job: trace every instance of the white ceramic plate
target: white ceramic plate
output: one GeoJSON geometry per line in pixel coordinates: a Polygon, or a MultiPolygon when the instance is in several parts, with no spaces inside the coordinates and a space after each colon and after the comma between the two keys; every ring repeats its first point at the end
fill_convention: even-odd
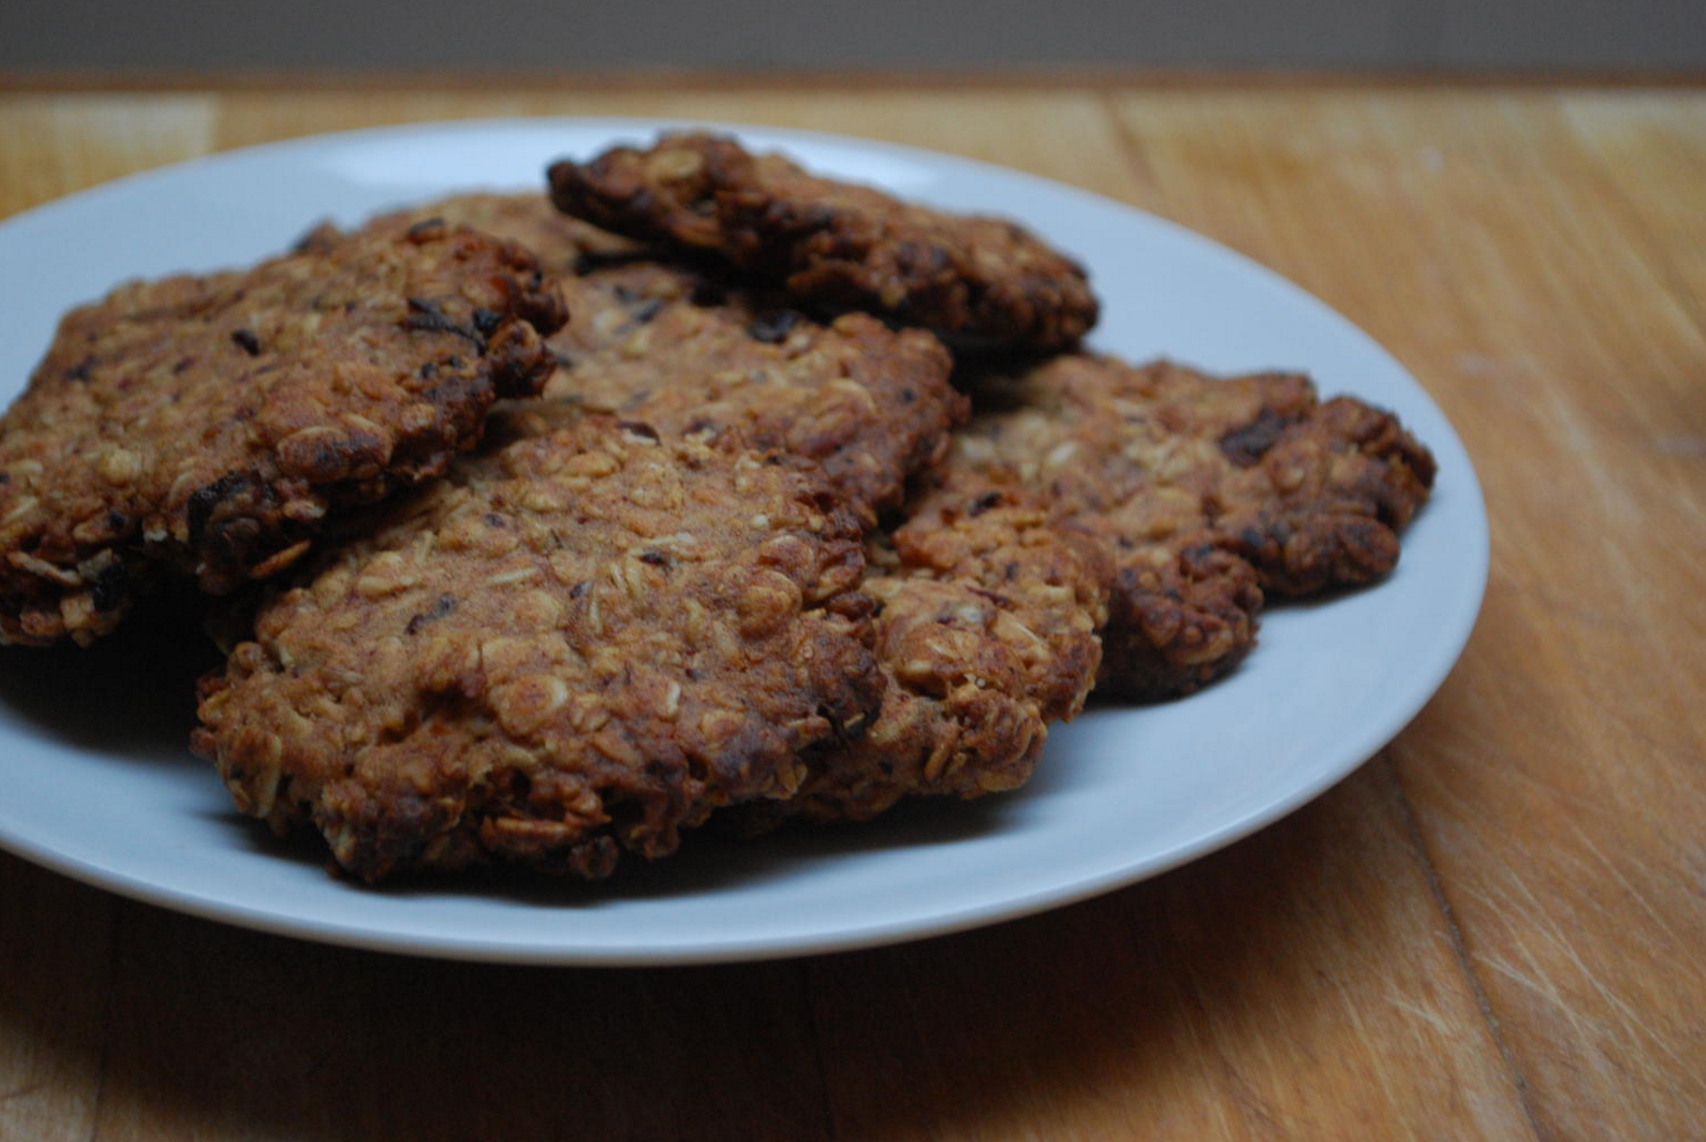
{"type": "MultiPolygon", "coordinates": [[[[812,167],[952,208],[1012,215],[1084,260],[1106,305],[1094,346],[1138,359],[1163,353],[1217,371],[1279,366],[1310,370],[1325,393],[1349,392],[1395,410],[1439,458],[1437,493],[1407,534],[1400,569],[1376,588],[1267,614],[1259,647],[1233,677],[1190,699],[1154,708],[1097,710],[1054,732],[1036,778],[1020,793],[966,804],[916,803],[861,828],[793,832],[746,846],[703,839],[682,857],[645,867],[634,861],[612,882],[595,886],[487,876],[373,891],[327,877],[314,844],[281,844],[233,811],[211,769],[188,752],[195,635],[164,626],[176,648],[162,652],[142,624],[94,651],[0,651],[0,845],[67,875],[157,904],[264,930],[357,946],[461,958],[568,964],[646,964],[748,959],[852,948],[959,930],[1060,905],[1142,879],[1235,840],[1319,794],[1389,741],[1431,696],[1461,651],[1479,608],[1489,552],[1485,511],[1469,459],[1444,416],[1396,361],[1346,320],[1280,277],[1202,237],[1118,203],[1021,173],[887,144],[804,133],[735,127],[752,144],[789,150],[812,167]]],[[[372,211],[472,186],[539,187],[547,161],[649,136],[664,124],[634,120],[530,120],[424,126],[336,135],[243,150],[132,177],[58,201],[0,225],[0,399],[18,392],[63,311],[127,278],[240,264],[280,250],[321,217],[354,223],[372,211]]]]}

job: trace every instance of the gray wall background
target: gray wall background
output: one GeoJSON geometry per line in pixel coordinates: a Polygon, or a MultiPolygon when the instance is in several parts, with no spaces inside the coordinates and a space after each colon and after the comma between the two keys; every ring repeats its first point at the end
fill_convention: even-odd
{"type": "Polygon", "coordinates": [[[81,69],[188,72],[269,70],[497,72],[511,68],[533,75],[646,68],[900,70],[1025,67],[1281,67],[1447,69],[1706,69],[1706,0],[1195,0],[732,0],[723,4],[691,0],[409,0],[0,0],[0,69],[13,74],[81,69]]]}

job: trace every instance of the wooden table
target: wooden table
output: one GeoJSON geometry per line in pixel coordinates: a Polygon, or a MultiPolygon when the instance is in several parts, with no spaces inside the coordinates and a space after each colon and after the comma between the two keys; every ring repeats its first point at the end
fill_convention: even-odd
{"type": "Polygon", "coordinates": [[[0,1137],[6,1139],[687,1138],[790,1139],[1677,1139],[1706,1137],[1706,357],[1706,91],[1696,88],[1309,86],[707,85],[124,91],[0,90],[0,216],[135,169],[283,136],[406,120],[527,113],[693,115],[848,132],[972,155],[1079,185],[1174,219],[1255,257],[1319,295],[1391,348],[1444,407],[1476,459],[1492,518],[1493,567],[1481,621],[1457,669],[1414,723],[1364,767],[1309,807],[1229,849],[1150,882],[1018,923],[890,949],[753,965],[643,971],[510,968],[367,954],[255,934],[135,904],[0,856],[0,1137]]]}

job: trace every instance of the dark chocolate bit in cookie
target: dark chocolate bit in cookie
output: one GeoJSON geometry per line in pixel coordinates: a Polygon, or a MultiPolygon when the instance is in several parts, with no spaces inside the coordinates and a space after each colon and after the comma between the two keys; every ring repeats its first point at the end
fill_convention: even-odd
{"type": "Polygon", "coordinates": [[[788,334],[798,323],[804,319],[804,315],[794,310],[772,310],[758,315],[747,327],[748,335],[755,340],[768,344],[777,344],[785,340],[788,334]]]}

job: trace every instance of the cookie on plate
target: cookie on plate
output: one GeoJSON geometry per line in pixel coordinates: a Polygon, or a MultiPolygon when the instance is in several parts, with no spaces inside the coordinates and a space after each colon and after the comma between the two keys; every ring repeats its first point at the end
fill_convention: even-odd
{"type": "Polygon", "coordinates": [[[561,272],[572,320],[551,342],[564,366],[547,387],[547,396],[608,409],[672,432],[738,434],[764,448],[816,460],[867,523],[899,505],[909,478],[926,486],[905,505],[901,527],[871,536],[872,565],[861,589],[877,599],[877,655],[888,683],[881,712],[866,736],[809,750],[810,775],[795,796],[750,802],[727,816],[749,832],[792,817],[816,821],[869,818],[909,795],[973,796],[1018,787],[1038,762],[1049,722],[1076,714],[1095,677],[1112,565],[1099,543],[1055,522],[1041,501],[1014,486],[933,470],[966,406],[947,382],[948,358],[934,338],[919,330],[896,333],[857,313],[822,326],[761,291],[733,286],[714,270],[640,256],[587,258],[576,248],[585,236],[541,199],[452,198],[419,208],[532,244],[542,263],[561,272]]]}
{"type": "Polygon", "coordinates": [[[648,150],[618,146],[584,163],[560,160],[549,171],[553,199],[564,212],[620,233],[689,254],[713,256],[753,279],[777,285],[808,309],[866,309],[906,323],[1012,345],[1054,349],[1074,343],[1095,324],[1099,307],[1082,267],[1011,220],[955,214],[901,201],[876,189],[816,177],[779,154],[752,155],[732,138],[705,134],[664,135],[648,150]]]}
{"type": "Polygon", "coordinates": [[[868,650],[870,600],[856,591],[864,571],[860,531],[814,467],[751,451],[735,434],[673,440],[640,423],[527,404],[499,416],[500,447],[457,462],[445,480],[380,508],[342,546],[320,555],[307,577],[260,609],[253,639],[235,648],[225,669],[203,681],[196,749],[215,761],[239,808],[282,831],[310,825],[324,834],[340,867],[370,881],[408,870],[457,869],[494,860],[598,878],[609,873],[622,850],[657,858],[675,849],[681,832],[720,806],[792,793],[806,776],[802,755],[828,737],[855,738],[880,703],[884,681],[868,650]]]}
{"type": "Polygon", "coordinates": [[[739,826],[752,832],[791,818],[818,822],[868,819],[908,796],[955,796],[963,799],[1015,789],[1029,779],[1043,750],[1049,722],[1073,718],[1081,709],[1097,676],[1101,647],[1096,633],[1106,622],[1111,559],[1100,541],[1057,519],[1049,504],[1020,488],[954,470],[951,464],[909,503],[906,521],[869,542],[870,567],[861,589],[877,601],[875,653],[888,682],[880,712],[864,737],[823,747],[812,759],[810,775],[793,798],[751,805],[737,813],[739,826]]]}
{"type": "Polygon", "coordinates": [[[0,641],[44,645],[67,637],[86,644],[112,628],[159,567],[190,574],[211,594],[275,574],[304,556],[326,515],[442,473],[454,454],[472,445],[495,398],[536,394],[554,365],[543,339],[565,320],[561,300],[519,246],[435,223],[339,236],[246,270],[131,284],[67,315],[24,392],[0,420],[0,641]]]}
{"type": "Polygon", "coordinates": [[[665,432],[698,433],[736,430],[756,448],[785,451],[821,464],[833,485],[868,525],[901,503],[908,477],[939,462],[947,448],[950,429],[967,416],[967,401],[951,386],[951,358],[936,337],[920,329],[894,331],[868,315],[852,312],[822,325],[791,309],[765,308],[745,293],[724,291],[674,267],[637,263],[593,272],[569,290],[588,317],[553,340],[565,364],[545,389],[547,397],[642,417],[665,432]]]}
{"type": "Polygon", "coordinates": [[[441,217],[526,244],[554,276],[568,303],[571,319],[549,342],[561,366],[544,391],[547,397],[643,419],[665,434],[736,429],[754,448],[786,450],[822,464],[836,489],[870,524],[877,514],[899,506],[907,477],[937,462],[946,450],[948,430],[966,417],[967,401],[950,385],[950,356],[935,338],[922,330],[891,330],[872,318],[852,313],[825,325],[807,318],[779,297],[736,287],[712,270],[662,261],[555,210],[542,194],[454,196],[413,209],[405,217],[441,217]]]}
{"type": "Polygon", "coordinates": [[[957,439],[950,465],[1012,480],[1046,498],[1064,518],[1103,538],[1118,565],[1099,686],[1123,697],[1152,700],[1188,693],[1232,670],[1253,644],[1265,593],[1296,597],[1369,582],[1392,571],[1399,557],[1398,534],[1428,496],[1436,467],[1431,456],[1391,414],[1348,396],[1321,402],[1307,376],[1270,372],[1221,379],[1165,360],[1136,366],[1103,356],[1068,353],[1026,368],[969,370],[965,377],[978,411],[957,439]]]}

